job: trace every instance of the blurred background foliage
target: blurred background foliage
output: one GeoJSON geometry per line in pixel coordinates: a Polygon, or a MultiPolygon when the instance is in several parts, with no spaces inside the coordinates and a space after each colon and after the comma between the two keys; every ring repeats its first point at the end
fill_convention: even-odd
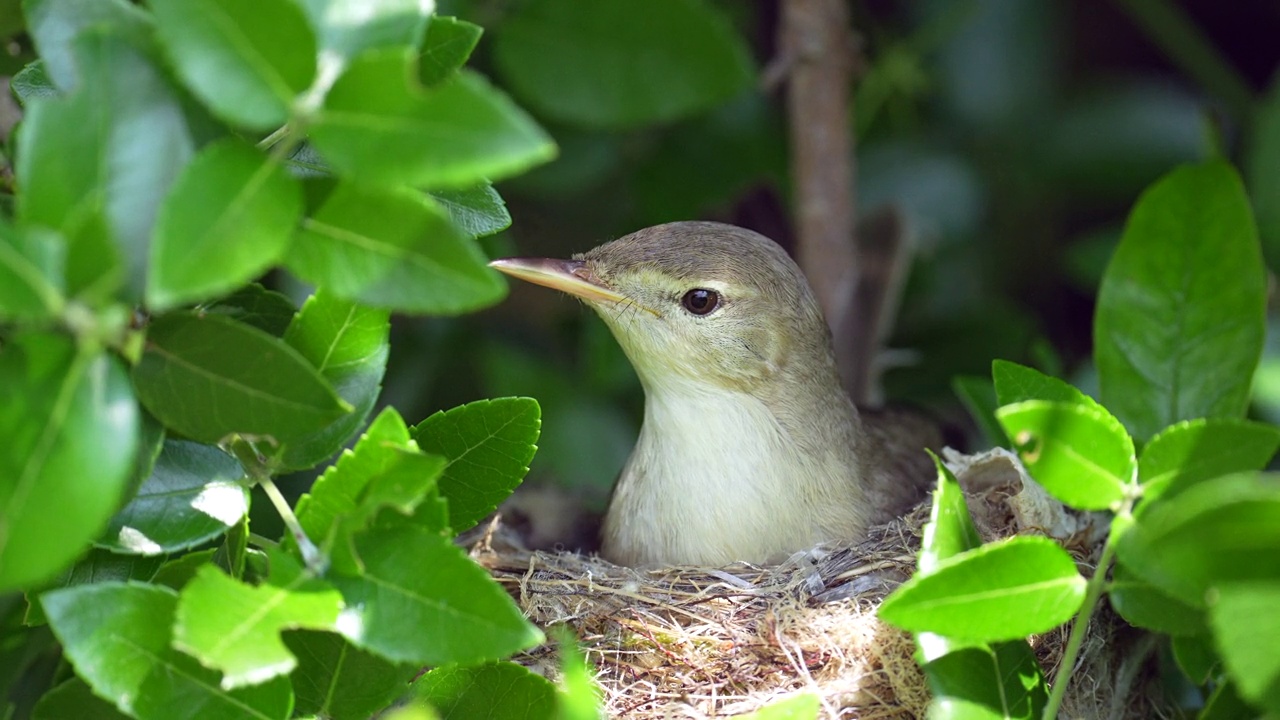
{"type": "MultiPolygon", "coordinates": [[[[1091,389],[1090,338],[1094,294],[1125,217],[1141,189],[1176,164],[1223,154],[1241,167],[1253,198],[1270,268],[1280,263],[1280,8],[1275,0],[857,0],[850,3],[860,42],[854,116],[859,215],[890,205],[902,212],[915,249],[885,378],[888,397],[924,405],[952,421],[967,422],[952,388],[956,377],[988,377],[994,357],[1024,362],[1091,389]]],[[[510,229],[484,241],[490,255],[566,256],[655,223],[704,217],[747,226],[792,247],[784,98],[777,85],[779,2],[768,0],[438,0],[438,12],[475,22],[486,29],[471,63],[509,91],[556,137],[559,159],[498,187],[514,220],[510,229]]],[[[544,427],[530,482],[556,485],[600,508],[635,438],[643,397],[634,374],[604,326],[582,305],[544,289],[513,285],[509,299],[488,311],[459,318],[396,318],[383,400],[411,420],[481,397],[529,394],[542,403],[544,427]]],[[[1256,381],[1255,413],[1280,421],[1280,334],[1274,333],[1256,381]]],[[[0,73],[12,74],[30,55],[21,35],[10,40],[0,73]]],[[[0,0],[0,33],[9,35],[18,0],[0,0]]],[[[984,442],[972,428],[971,450],[984,442]]]]}

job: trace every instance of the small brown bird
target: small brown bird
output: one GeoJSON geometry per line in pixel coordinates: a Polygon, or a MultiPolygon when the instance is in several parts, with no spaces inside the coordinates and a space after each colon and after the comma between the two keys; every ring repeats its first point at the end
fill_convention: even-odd
{"type": "Polygon", "coordinates": [[[934,477],[924,449],[930,432],[912,416],[884,414],[885,425],[867,423],[841,387],[827,325],[803,273],[779,245],[754,232],[717,222],[678,222],[644,229],[567,260],[511,257],[490,264],[506,274],[580,297],[604,319],[633,365],[645,390],[644,417],[638,440],[616,484],[604,524],[602,555],[617,563],[634,566],[679,565],[721,566],[737,561],[770,563],[825,541],[858,539],[871,523],[887,520],[916,502],[934,477]]]}

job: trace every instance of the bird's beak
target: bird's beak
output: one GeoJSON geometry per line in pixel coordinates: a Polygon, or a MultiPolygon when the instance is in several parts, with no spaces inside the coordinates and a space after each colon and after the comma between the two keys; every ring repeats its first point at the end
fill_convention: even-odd
{"type": "Polygon", "coordinates": [[[522,280],[554,289],[590,301],[599,301],[634,304],[633,300],[605,286],[587,268],[585,262],[578,260],[565,260],[542,258],[504,258],[490,262],[489,266],[503,273],[522,280]]]}

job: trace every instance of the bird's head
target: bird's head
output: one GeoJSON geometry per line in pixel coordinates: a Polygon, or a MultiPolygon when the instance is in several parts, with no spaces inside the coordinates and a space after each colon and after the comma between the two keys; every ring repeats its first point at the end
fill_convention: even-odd
{"type": "Polygon", "coordinates": [[[777,244],[757,233],[721,223],[681,222],[650,227],[565,260],[514,258],[494,261],[491,265],[506,274],[568,293],[585,301],[605,320],[647,387],[656,388],[675,380],[711,383],[725,389],[752,392],[798,362],[808,372],[833,368],[828,330],[807,282],[798,267],[777,244]]]}

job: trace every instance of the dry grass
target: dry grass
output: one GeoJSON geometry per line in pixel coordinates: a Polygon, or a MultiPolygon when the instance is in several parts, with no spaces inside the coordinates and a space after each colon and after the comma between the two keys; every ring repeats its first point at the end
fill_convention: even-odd
{"type": "MultiPolygon", "coordinates": [[[[749,712],[778,698],[806,690],[820,696],[827,718],[923,718],[931,695],[912,657],[915,647],[909,635],[878,621],[875,612],[886,595],[911,574],[929,508],[926,502],[903,518],[873,529],[868,538],[854,547],[814,549],[776,567],[676,568],[642,572],[579,554],[532,552],[511,546],[497,521],[472,548],[472,554],[510,593],[538,626],[571,625],[597,671],[609,718],[709,718],[749,712]]],[[[949,463],[958,471],[981,535],[987,540],[1019,533],[1049,534],[1060,538],[1087,574],[1091,574],[1100,535],[1089,518],[1072,515],[1033,486],[1007,455],[948,456],[949,463]]],[[[1135,689],[1135,663],[1125,663],[1114,631],[1121,625],[1105,612],[1094,621],[1062,718],[1148,717],[1149,710],[1135,689]]],[[[1065,627],[1032,640],[1042,665],[1051,678],[1060,662],[1067,635],[1065,627]]],[[[553,647],[540,647],[515,659],[540,672],[554,676],[557,661],[553,647]]]]}

